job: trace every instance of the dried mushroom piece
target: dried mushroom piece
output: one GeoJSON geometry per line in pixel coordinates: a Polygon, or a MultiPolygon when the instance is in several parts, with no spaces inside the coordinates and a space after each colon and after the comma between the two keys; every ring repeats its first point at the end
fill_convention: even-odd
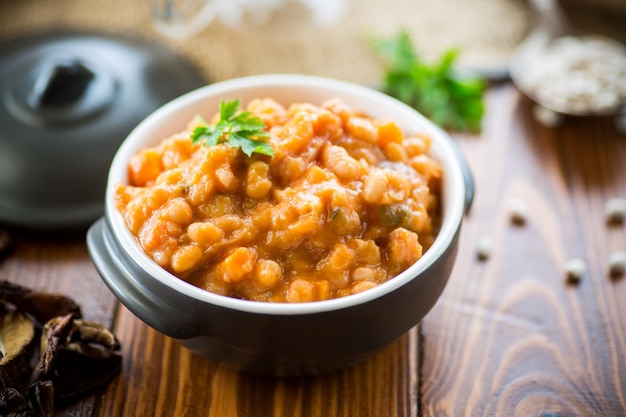
{"type": "Polygon", "coordinates": [[[52,417],[54,413],[54,387],[52,381],[46,381],[42,382],[38,381],[29,386],[28,394],[28,398],[31,414],[40,417],[52,417]]]}
{"type": "Polygon", "coordinates": [[[0,416],[13,417],[28,417],[32,416],[26,400],[15,388],[6,388],[0,392],[0,416]]]}
{"type": "Polygon", "coordinates": [[[59,348],[65,344],[67,344],[67,340],[72,327],[74,317],[73,313],[68,315],[57,317],[50,320],[44,325],[40,345],[40,355],[39,360],[33,371],[31,379],[33,382],[40,381],[51,380],[55,373],[55,366],[58,354],[59,348]]]}
{"type": "Polygon", "coordinates": [[[30,374],[29,369],[34,347],[35,331],[35,326],[31,319],[27,316],[18,312],[10,311],[0,315],[0,389],[14,388],[21,392],[25,392],[30,374]]]}
{"type": "Polygon", "coordinates": [[[80,319],[74,319],[74,325],[78,332],[77,336],[77,340],[94,344],[104,347],[110,350],[120,350],[120,343],[114,334],[106,328],[98,324],[80,319]]]}
{"type": "Polygon", "coordinates": [[[53,417],[56,400],[72,400],[78,396],[110,382],[121,370],[121,356],[115,352],[120,349],[120,344],[114,334],[104,327],[82,319],[80,306],[70,298],[64,295],[35,291],[19,285],[0,280],[0,417],[53,417]],[[40,340],[38,353],[36,339],[40,340]]]}
{"type": "Polygon", "coordinates": [[[55,398],[61,400],[67,400],[85,393],[110,382],[121,370],[121,356],[115,352],[120,348],[119,342],[112,332],[100,325],[77,318],[71,314],[49,320],[44,327],[41,340],[41,352],[40,359],[33,372],[32,381],[38,381],[51,380],[55,387],[55,398]]]}
{"type": "Polygon", "coordinates": [[[65,315],[71,313],[81,316],[81,308],[72,298],[59,294],[35,291],[4,280],[0,282],[0,302],[5,302],[14,305],[17,310],[31,315],[37,320],[38,324],[42,325],[54,317],[65,315]]]}
{"type": "Polygon", "coordinates": [[[8,388],[0,392],[0,416],[7,417],[52,417],[54,414],[54,388],[50,381],[38,382],[30,385],[26,398],[17,390],[13,388],[8,388]]]}
{"type": "Polygon", "coordinates": [[[55,387],[55,398],[60,401],[67,401],[87,393],[99,387],[106,385],[120,373],[122,365],[122,359],[119,354],[111,353],[98,355],[94,355],[93,351],[88,354],[84,354],[70,348],[62,348],[59,352],[56,370],[58,375],[52,379],[55,387]]]}

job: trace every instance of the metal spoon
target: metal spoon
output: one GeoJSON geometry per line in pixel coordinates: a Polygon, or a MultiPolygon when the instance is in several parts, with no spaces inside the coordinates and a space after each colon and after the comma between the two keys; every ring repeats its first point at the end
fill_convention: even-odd
{"type": "MultiPolygon", "coordinates": [[[[575,28],[567,20],[558,5],[556,0],[530,0],[530,4],[537,16],[537,22],[536,26],[529,36],[519,45],[512,57],[509,70],[512,80],[519,89],[537,104],[534,110],[534,114],[538,121],[546,125],[555,126],[561,122],[564,115],[585,116],[599,116],[618,115],[618,126],[626,127],[626,96],[621,96],[618,103],[613,103],[604,107],[593,105],[574,105],[565,98],[558,100],[546,100],[546,94],[533,81],[530,76],[533,66],[550,64],[546,61],[556,59],[555,56],[546,55],[546,51],[564,41],[577,42],[587,42],[596,41],[616,46],[616,57],[624,56],[622,71],[626,77],[626,47],[622,51],[623,46],[615,41],[605,38],[583,34],[575,28]]],[[[571,73],[562,73],[557,76],[558,81],[567,81],[567,77],[572,77],[571,73]]],[[[590,73],[590,82],[597,82],[590,73]]],[[[542,86],[548,89],[553,86],[542,86]]]]}

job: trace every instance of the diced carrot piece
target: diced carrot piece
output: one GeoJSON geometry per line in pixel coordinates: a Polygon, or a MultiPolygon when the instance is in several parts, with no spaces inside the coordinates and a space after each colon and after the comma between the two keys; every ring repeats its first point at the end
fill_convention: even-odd
{"type": "Polygon", "coordinates": [[[138,186],[145,186],[153,183],[162,171],[161,155],[155,149],[146,149],[141,151],[130,159],[128,169],[129,181],[131,185],[138,186]]]}
{"type": "Polygon", "coordinates": [[[390,121],[381,123],[378,127],[378,142],[379,146],[383,148],[392,143],[402,143],[403,138],[403,134],[399,127],[393,122],[390,121]]]}

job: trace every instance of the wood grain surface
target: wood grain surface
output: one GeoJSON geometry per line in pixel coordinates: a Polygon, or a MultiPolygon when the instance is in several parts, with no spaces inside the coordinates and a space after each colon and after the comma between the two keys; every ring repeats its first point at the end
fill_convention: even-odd
{"type": "Polygon", "coordinates": [[[391,346],[365,362],[343,371],[316,377],[281,379],[240,374],[195,356],[139,321],[125,308],[119,307],[90,262],[82,235],[40,234],[11,229],[16,249],[0,263],[0,277],[41,289],[60,291],[73,297],[82,305],[87,318],[112,327],[122,343],[123,373],[105,389],[58,411],[57,416],[320,416],[432,416],[439,417],[510,416],[539,417],[626,416],[626,279],[608,277],[608,258],[611,252],[626,249],[626,225],[606,225],[603,206],[609,197],[626,197],[626,137],[616,134],[612,119],[572,119],[556,131],[540,127],[531,119],[531,105],[507,83],[490,88],[484,133],[479,136],[454,135],[475,174],[477,194],[472,210],[465,219],[456,266],[443,296],[421,324],[391,346]],[[584,259],[588,268],[578,285],[567,282],[564,264],[573,257],[584,259]],[[512,198],[522,199],[531,208],[524,226],[511,223],[509,203],[512,198]],[[495,245],[489,259],[478,260],[475,249],[480,236],[492,236],[495,245]]]}
{"type": "Polygon", "coordinates": [[[347,370],[316,377],[296,378],[275,378],[239,373],[197,357],[170,339],[164,338],[146,326],[137,326],[136,320],[127,309],[122,309],[116,328],[121,339],[127,341],[125,368],[132,367],[133,372],[126,372],[122,379],[111,386],[105,398],[104,415],[109,416],[131,415],[136,416],[169,415],[184,416],[309,416],[313,417],[356,416],[416,416],[417,388],[417,332],[415,328],[400,340],[368,361],[347,370]]]}
{"type": "Polygon", "coordinates": [[[476,177],[477,194],[473,211],[466,220],[459,257],[452,277],[442,298],[423,323],[424,347],[421,368],[420,398],[423,416],[626,416],[626,283],[624,279],[610,279],[608,271],[608,259],[611,252],[626,249],[626,227],[607,225],[604,209],[605,202],[612,197],[626,197],[626,138],[618,135],[612,119],[569,119],[560,129],[552,130],[538,126],[531,118],[531,106],[508,86],[492,90],[485,132],[480,138],[458,138],[476,177]],[[568,283],[564,264],[573,257],[586,261],[587,271],[578,285],[568,283]],[[530,208],[526,224],[520,227],[511,222],[511,199],[522,199],[530,208]],[[494,245],[491,257],[483,262],[476,259],[475,247],[480,236],[493,236],[494,245]]]}

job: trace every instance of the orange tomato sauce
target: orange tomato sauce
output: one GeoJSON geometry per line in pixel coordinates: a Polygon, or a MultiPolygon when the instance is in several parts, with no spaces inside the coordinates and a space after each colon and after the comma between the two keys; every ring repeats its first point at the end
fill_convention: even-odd
{"type": "Polygon", "coordinates": [[[375,119],[352,109],[336,98],[319,105],[299,103],[285,107],[271,99],[255,99],[245,108],[264,121],[274,153],[273,157],[256,154],[249,157],[227,144],[212,146],[191,143],[190,135],[197,122],[191,122],[186,130],[134,155],[128,164],[129,184],[117,186],[116,203],[127,225],[147,254],[162,267],[189,283],[215,293],[249,300],[273,302],[310,302],[342,297],[370,289],[394,277],[419,259],[435,238],[439,220],[439,201],[442,173],[439,163],[428,154],[432,138],[424,134],[406,136],[393,121],[375,119]]]}

